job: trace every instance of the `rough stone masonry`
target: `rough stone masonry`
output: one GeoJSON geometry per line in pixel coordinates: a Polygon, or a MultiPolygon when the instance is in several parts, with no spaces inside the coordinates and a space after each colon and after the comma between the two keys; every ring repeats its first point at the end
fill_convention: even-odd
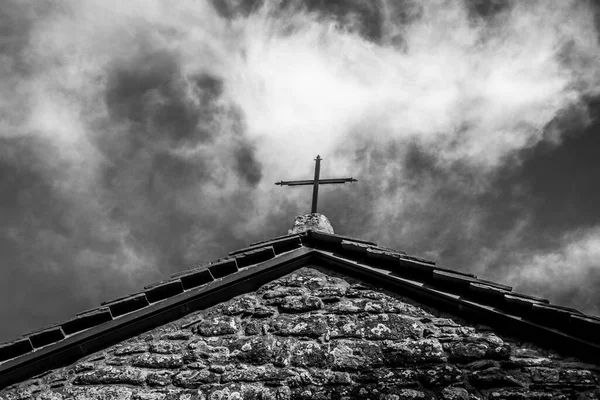
{"type": "Polygon", "coordinates": [[[89,356],[70,366],[49,372],[0,392],[0,399],[128,399],[133,400],[182,399],[385,399],[389,400],[418,399],[464,400],[469,399],[599,399],[599,366],[584,363],[544,348],[496,333],[488,327],[471,324],[420,305],[409,300],[315,266],[303,268],[263,286],[255,292],[241,295],[217,306],[190,314],[184,318],[89,356]]]}

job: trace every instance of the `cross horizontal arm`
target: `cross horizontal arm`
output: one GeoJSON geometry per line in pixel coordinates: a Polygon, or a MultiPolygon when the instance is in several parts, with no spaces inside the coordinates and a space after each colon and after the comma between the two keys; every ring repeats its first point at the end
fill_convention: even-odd
{"type": "MultiPolygon", "coordinates": [[[[351,178],[330,178],[328,179],[321,179],[317,182],[320,184],[341,184],[347,182],[357,182],[357,179],[351,178]]],[[[281,186],[286,185],[291,186],[310,185],[314,185],[314,180],[300,180],[296,181],[282,181],[274,183],[281,186]]]]}

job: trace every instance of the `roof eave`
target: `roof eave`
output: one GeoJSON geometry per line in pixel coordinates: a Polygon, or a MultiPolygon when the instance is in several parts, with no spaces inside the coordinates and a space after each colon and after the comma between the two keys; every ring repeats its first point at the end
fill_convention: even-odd
{"type": "Polygon", "coordinates": [[[287,253],[211,282],[199,287],[189,290],[97,326],[75,334],[61,341],[36,350],[0,364],[0,389],[50,369],[65,366],[91,353],[182,317],[193,311],[210,307],[237,295],[254,290],[272,280],[289,273],[313,261],[314,249],[302,247],[287,253]]]}

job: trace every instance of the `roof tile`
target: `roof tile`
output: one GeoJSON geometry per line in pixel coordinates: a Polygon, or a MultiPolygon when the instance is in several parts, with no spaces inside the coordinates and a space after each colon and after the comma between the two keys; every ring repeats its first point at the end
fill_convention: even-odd
{"type": "Polygon", "coordinates": [[[433,270],[433,278],[435,282],[443,287],[464,292],[469,290],[472,294],[479,287],[471,288],[469,284],[475,283],[503,290],[509,292],[513,289],[509,286],[503,285],[488,281],[479,279],[474,275],[454,272],[450,272],[446,270],[438,269],[433,270]]]}
{"type": "Polygon", "coordinates": [[[146,297],[149,303],[152,303],[163,300],[183,292],[183,287],[181,282],[178,278],[173,280],[164,281],[153,285],[149,285],[145,287],[146,291],[145,290],[146,297]]]}
{"type": "Polygon", "coordinates": [[[110,302],[105,302],[101,304],[109,306],[109,308],[113,317],[117,317],[128,313],[145,307],[149,305],[149,302],[144,292],[130,295],[110,302]]]}
{"type": "Polygon", "coordinates": [[[576,336],[586,339],[591,340],[597,343],[600,342],[600,321],[596,318],[588,316],[572,314],[569,321],[569,330],[576,336]]]}
{"type": "Polygon", "coordinates": [[[187,290],[192,288],[197,287],[210,282],[214,280],[213,276],[207,266],[203,266],[192,270],[185,271],[182,273],[175,274],[172,276],[177,276],[181,281],[184,289],[187,290]]]}
{"type": "Polygon", "coordinates": [[[533,303],[532,306],[532,310],[531,319],[537,322],[543,323],[544,325],[558,327],[568,325],[572,314],[572,312],[568,310],[561,307],[556,307],[552,305],[542,304],[537,304],[533,303]]]}
{"type": "Polygon", "coordinates": [[[33,350],[33,347],[29,339],[30,338],[22,338],[11,342],[0,344],[0,362],[8,360],[19,356],[27,353],[33,350]]]}
{"type": "Polygon", "coordinates": [[[332,234],[328,234],[320,232],[309,230],[308,233],[308,237],[312,242],[316,242],[322,245],[332,245],[341,247],[342,240],[344,240],[371,245],[376,247],[377,245],[375,242],[369,241],[332,234]]]}
{"type": "Polygon", "coordinates": [[[29,335],[29,338],[33,347],[38,348],[62,340],[65,336],[60,326],[52,326],[36,332],[29,335]]]}
{"type": "Polygon", "coordinates": [[[372,247],[366,248],[366,253],[367,257],[372,259],[384,265],[389,265],[396,266],[398,265],[401,254],[396,252],[389,251],[378,248],[372,247]]]}
{"type": "MultiPolygon", "coordinates": [[[[302,232],[298,233],[279,236],[266,240],[263,241],[259,241],[251,243],[249,247],[261,247],[275,241],[284,240],[288,238],[299,237],[303,237],[307,235],[307,232],[302,232]]],[[[241,249],[242,252],[245,249],[241,249]]]]}
{"type": "Polygon", "coordinates": [[[238,271],[237,260],[234,258],[230,259],[227,259],[207,266],[212,276],[216,279],[229,275],[238,271]]]}
{"type": "Polygon", "coordinates": [[[341,242],[342,249],[349,251],[351,251],[363,254],[367,254],[367,250],[373,246],[363,243],[347,240],[343,239],[341,242]]]}
{"type": "Polygon", "coordinates": [[[476,277],[472,276],[466,276],[461,274],[457,274],[453,272],[449,272],[437,269],[432,271],[434,281],[445,284],[452,285],[450,286],[460,285],[467,288],[471,282],[477,282],[476,277]]]}
{"type": "Polygon", "coordinates": [[[406,255],[407,254],[402,254],[400,257],[400,258],[409,260],[416,261],[427,264],[435,265],[436,263],[435,261],[429,260],[421,257],[406,255]]]}
{"type": "Polygon", "coordinates": [[[500,305],[504,304],[504,294],[510,294],[510,291],[505,289],[477,282],[470,282],[469,287],[470,297],[480,300],[484,301],[486,303],[496,305],[500,305]]]}
{"type": "Polygon", "coordinates": [[[238,268],[242,268],[245,267],[262,262],[275,257],[275,252],[273,246],[268,246],[251,250],[235,256],[237,263],[238,268]]]}
{"type": "Polygon", "coordinates": [[[68,335],[87,329],[112,320],[112,315],[108,307],[104,307],[89,311],[84,314],[80,314],[75,318],[74,318],[60,325],[64,333],[68,335]]]}
{"type": "Polygon", "coordinates": [[[504,294],[504,307],[510,311],[522,315],[529,316],[531,313],[533,304],[544,304],[541,301],[534,299],[529,298],[516,293],[510,294],[504,294]]]}
{"type": "Polygon", "coordinates": [[[281,238],[275,239],[269,241],[261,242],[251,245],[249,247],[230,252],[229,255],[234,256],[248,251],[253,250],[264,247],[272,246],[276,255],[289,251],[302,246],[301,236],[297,234],[285,236],[281,238]]]}

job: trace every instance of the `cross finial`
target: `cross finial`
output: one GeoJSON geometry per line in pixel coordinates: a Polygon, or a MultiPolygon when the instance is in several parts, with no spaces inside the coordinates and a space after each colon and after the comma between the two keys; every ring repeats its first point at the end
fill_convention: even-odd
{"type": "Polygon", "coordinates": [[[348,178],[340,178],[320,179],[320,162],[322,159],[319,154],[315,159],[316,163],[315,168],[314,180],[285,181],[276,182],[275,184],[281,186],[286,185],[290,186],[313,185],[313,193],[312,202],[311,213],[317,213],[318,192],[319,184],[341,184],[347,182],[357,182],[357,180],[352,177],[348,178]]]}

